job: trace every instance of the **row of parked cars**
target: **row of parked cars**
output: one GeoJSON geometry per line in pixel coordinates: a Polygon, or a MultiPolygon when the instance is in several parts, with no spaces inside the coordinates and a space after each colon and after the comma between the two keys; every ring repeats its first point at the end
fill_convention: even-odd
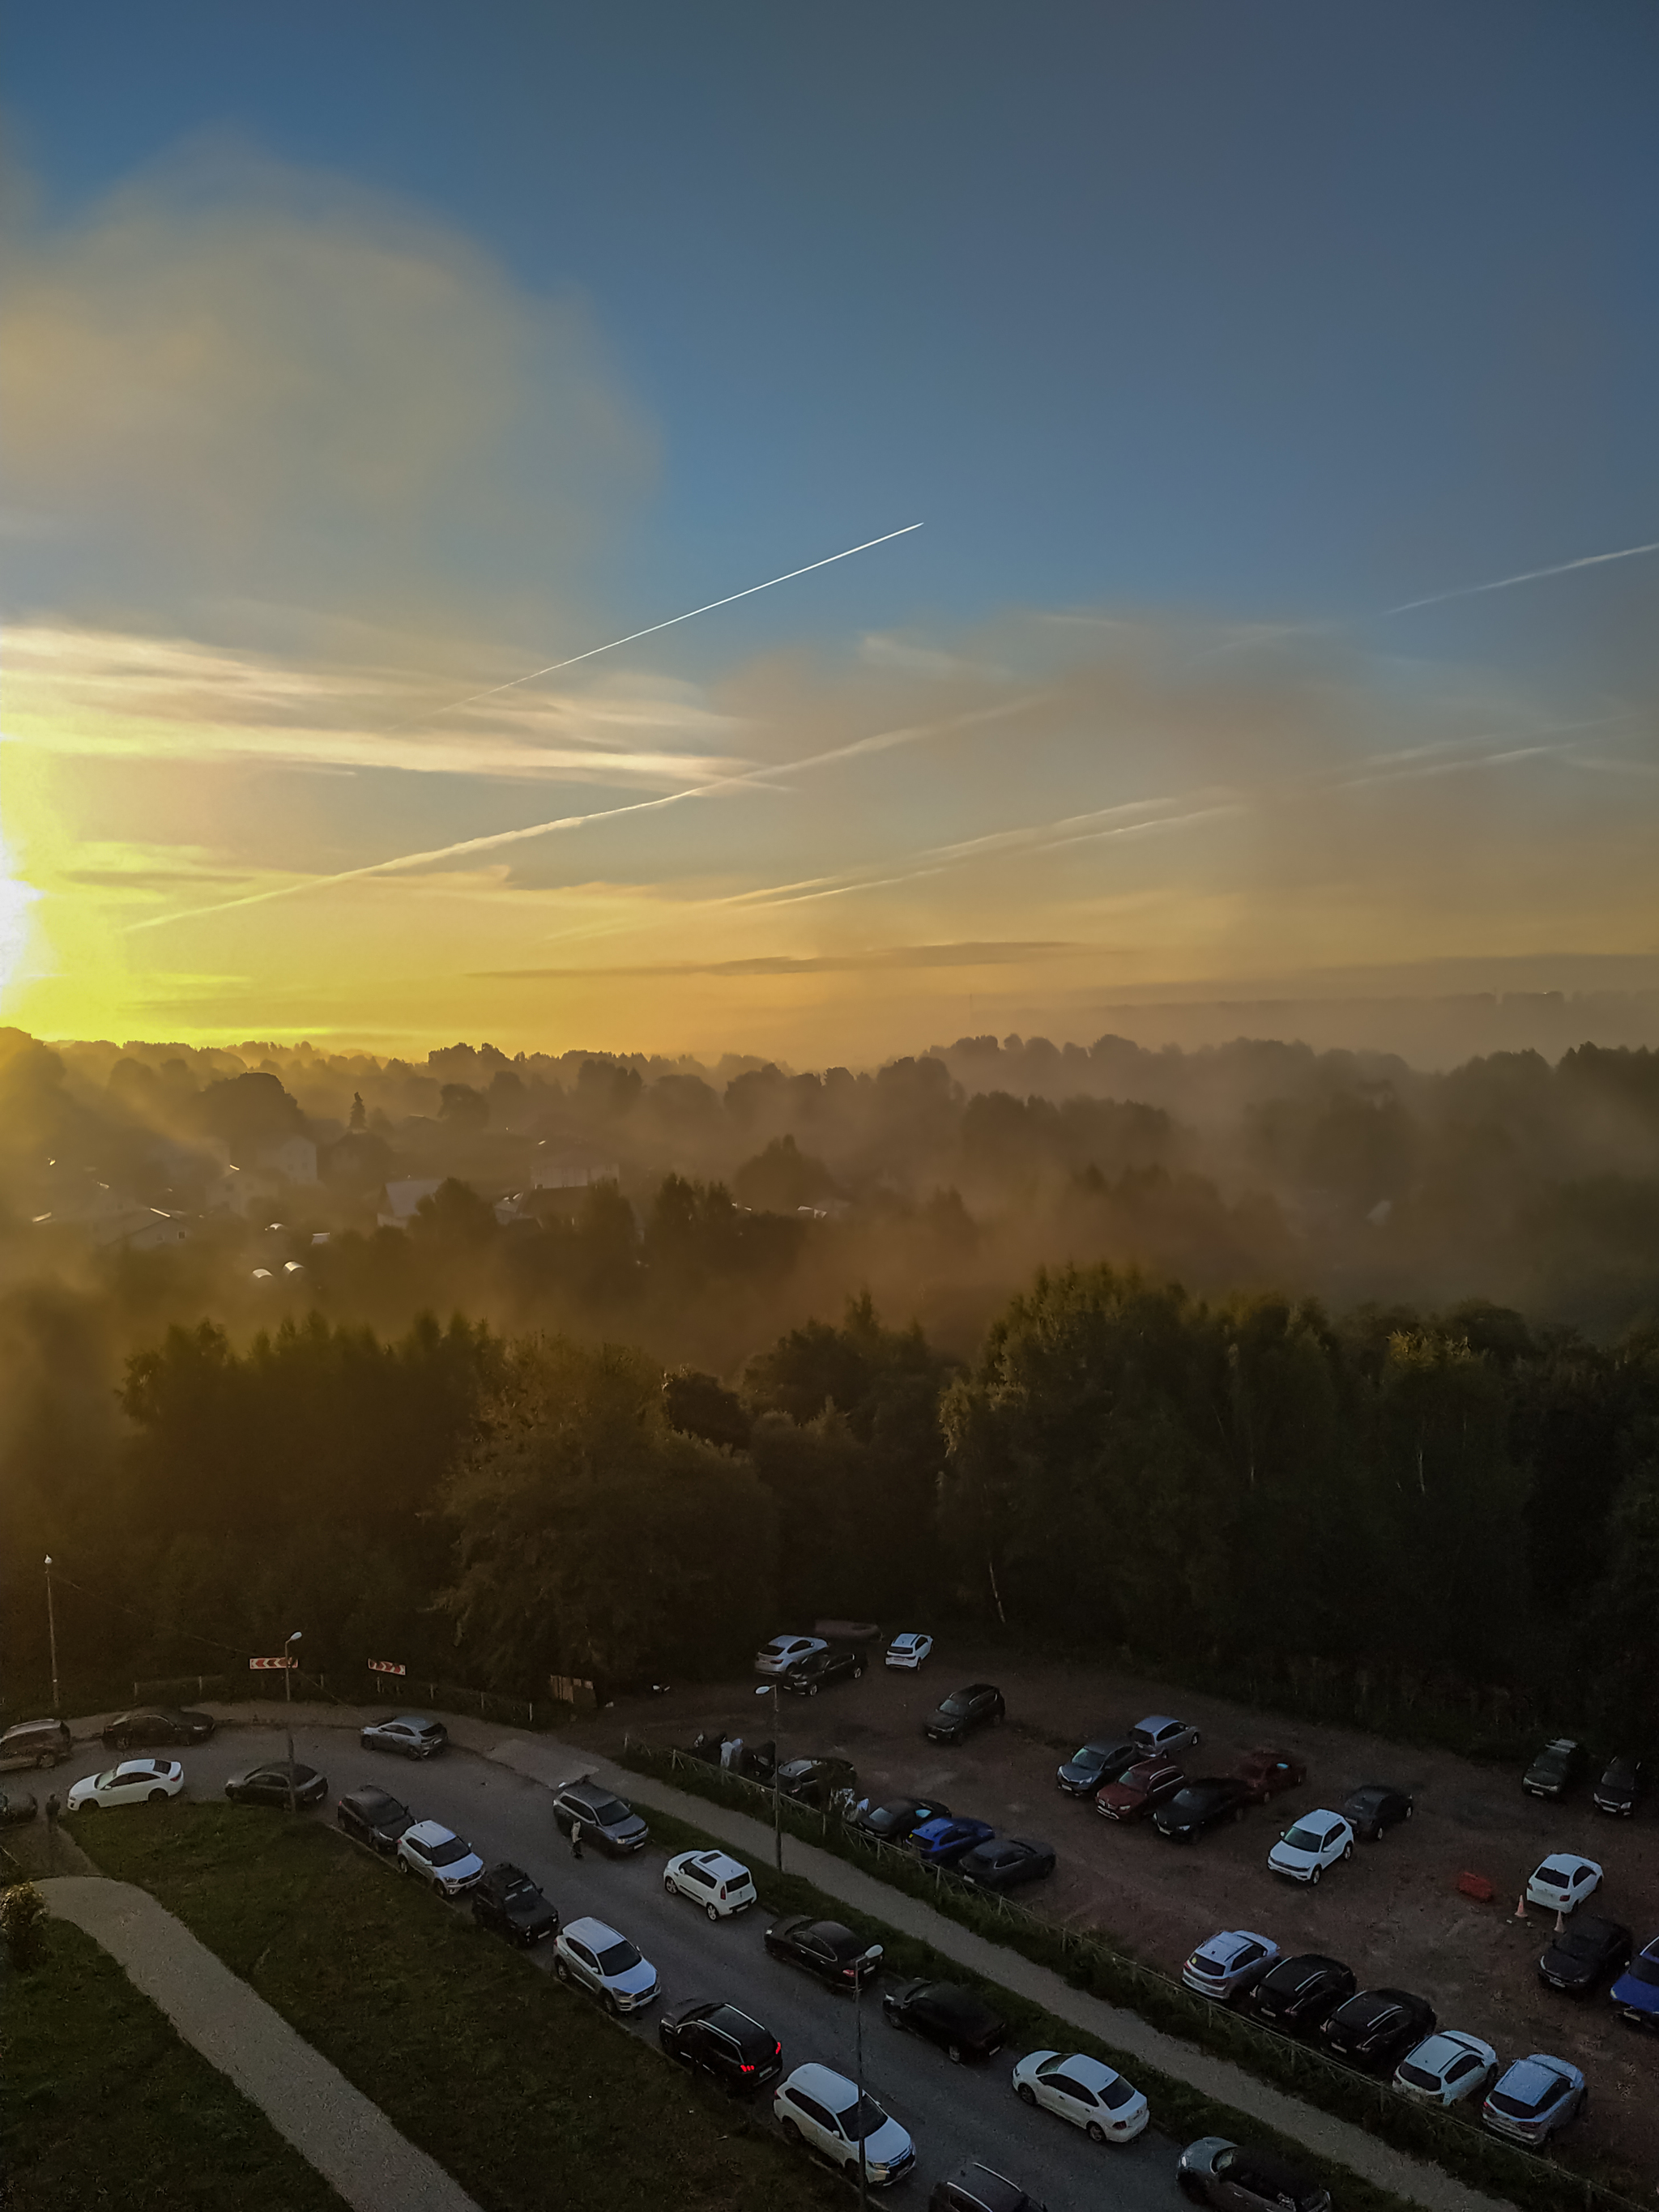
{"type": "MultiPolygon", "coordinates": [[[[1521,1784],[1526,1794],[1556,1802],[1563,1801],[1596,1769],[1586,1747],[1575,1739],[1557,1738],[1546,1744],[1526,1768],[1521,1784]]],[[[1645,1794],[1649,1776],[1645,1760],[1628,1752],[1617,1753],[1601,1766],[1590,1800],[1597,1810],[1614,1817],[1633,1817],[1645,1794]]]]}

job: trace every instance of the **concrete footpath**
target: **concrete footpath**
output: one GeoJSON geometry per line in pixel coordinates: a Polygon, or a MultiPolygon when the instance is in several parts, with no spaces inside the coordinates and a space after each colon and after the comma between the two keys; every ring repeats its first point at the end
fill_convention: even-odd
{"type": "Polygon", "coordinates": [[[37,1884],[52,1914],[76,1924],[111,1954],[138,1989],[160,2006],[183,2039],[223,2073],[356,2212],[479,2212],[476,2203],[434,2160],[400,2134],[381,2112],[146,1891],[100,1876],[64,1875],[42,1880],[37,1884]]]}

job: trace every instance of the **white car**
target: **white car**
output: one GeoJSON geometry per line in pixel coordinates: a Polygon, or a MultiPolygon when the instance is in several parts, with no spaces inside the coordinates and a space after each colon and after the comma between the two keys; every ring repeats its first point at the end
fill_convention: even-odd
{"type": "Polygon", "coordinates": [[[563,1925],[555,1941],[554,1972],[562,1982],[574,1983],[601,1996],[615,2014],[633,2013],[653,2002],[659,1992],[656,1970],[629,1940],[596,1917],[581,1917],[563,1925]]]}
{"type": "Polygon", "coordinates": [[[1012,2071],[1014,2091],[1027,2106],[1042,2106],[1073,2122],[1097,2143],[1130,2142],[1145,2130],[1150,2119],[1146,2098],[1110,2068],[1084,2054],[1064,2056],[1054,2051],[1036,2051],[1021,2059],[1012,2071]]]}
{"type": "Polygon", "coordinates": [[[1401,2062],[1394,2078],[1396,2089],[1414,2100],[1447,2107],[1483,2090],[1497,2071],[1497,2051],[1485,2041],[1461,2031],[1441,2030],[1419,2045],[1401,2062]]]}
{"type": "Polygon", "coordinates": [[[914,2167],[915,2154],[912,2137],[867,2093],[861,2098],[855,2082],[819,2063],[810,2063],[796,2068],[774,2093],[773,2109],[783,2136],[793,2143],[805,2142],[838,2166],[852,2181],[859,2179],[861,2149],[866,2179],[871,2186],[886,2186],[901,2179],[914,2167]]]}
{"type": "Polygon", "coordinates": [[[1602,1869],[1599,1863],[1575,1854],[1556,1853],[1544,1858],[1529,1879],[1525,1894],[1528,1902],[1569,1914],[1601,1884],[1602,1869]]]}
{"type": "Polygon", "coordinates": [[[756,1899],[756,1891],[749,1869],[717,1849],[682,1853],[670,1859],[664,1872],[664,1889],[669,1896],[686,1896],[702,1905],[711,1923],[746,1910],[756,1899]]]}
{"type": "Polygon", "coordinates": [[[884,1665],[890,1668],[911,1671],[917,1671],[931,1655],[934,1639],[928,1634],[908,1632],[895,1636],[884,1653],[884,1665]]]}
{"type": "Polygon", "coordinates": [[[1316,1885],[1328,1868],[1352,1856],[1354,1832],[1348,1820],[1332,1811],[1319,1809],[1299,1817],[1272,1848],[1267,1859],[1270,1871],[1310,1885],[1316,1885]]]}
{"type": "Polygon", "coordinates": [[[756,1654],[754,1663],[756,1674],[769,1677],[780,1675],[801,1660],[830,1649],[826,1639],[804,1636],[779,1635],[774,1638],[756,1654]]]}
{"type": "Polygon", "coordinates": [[[1151,1715],[1136,1723],[1130,1732],[1133,1741],[1143,1747],[1143,1756],[1170,1757],[1186,1749],[1196,1748],[1202,1740],[1200,1729],[1170,1716],[1151,1715]]]}
{"type": "Polygon", "coordinates": [[[1212,1936],[1189,1955],[1182,1969],[1182,1983],[1206,1996],[1224,2002],[1260,1979],[1280,1960],[1280,1947],[1270,1938],[1246,1930],[1226,1930],[1212,1936]]]}
{"type": "Polygon", "coordinates": [[[447,1898],[458,1896],[477,1882],[485,1872],[483,1863],[466,1840],[438,1822],[421,1821],[408,1828],[398,1839],[396,1856],[401,1875],[420,1877],[447,1898]]]}
{"type": "Polygon", "coordinates": [[[185,1774],[179,1762],[158,1759],[125,1761],[95,1776],[86,1777],[71,1786],[66,1797],[69,1812],[143,1802],[156,1803],[181,1794],[185,1774]]]}

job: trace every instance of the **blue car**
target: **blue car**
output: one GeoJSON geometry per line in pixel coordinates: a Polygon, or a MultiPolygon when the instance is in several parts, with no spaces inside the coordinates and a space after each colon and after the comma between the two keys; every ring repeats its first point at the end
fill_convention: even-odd
{"type": "Polygon", "coordinates": [[[948,1866],[954,1863],[977,1845],[996,1833],[993,1825],[973,1819],[952,1817],[930,1820],[915,1831],[909,1841],[924,1865],[948,1866]]]}
{"type": "Polygon", "coordinates": [[[1639,2026],[1659,2029],[1659,1936],[1656,1937],[1631,1960],[1623,1975],[1614,1982],[1609,1992],[1612,2002],[1626,2021],[1639,2026]]]}

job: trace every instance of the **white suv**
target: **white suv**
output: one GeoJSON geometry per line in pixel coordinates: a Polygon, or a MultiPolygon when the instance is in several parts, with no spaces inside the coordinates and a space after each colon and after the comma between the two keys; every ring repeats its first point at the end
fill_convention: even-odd
{"type": "Polygon", "coordinates": [[[397,1855],[400,1875],[420,1876],[447,1897],[456,1897],[477,1883],[485,1872],[483,1863],[466,1840],[437,1822],[422,1821],[407,1829],[398,1840],[397,1855]]]}
{"type": "Polygon", "coordinates": [[[1299,1817],[1271,1849],[1267,1859],[1270,1871],[1310,1885],[1317,1885],[1325,1869],[1352,1857],[1354,1841],[1352,1827],[1343,1816],[1322,1808],[1299,1817]]]}
{"type": "Polygon", "coordinates": [[[680,1853],[666,1863],[663,1886],[667,1895],[686,1896],[702,1905],[711,1923],[742,1911],[756,1901],[756,1892],[750,1869],[718,1850],[680,1853]]]}
{"type": "Polygon", "coordinates": [[[580,1917],[565,1924],[559,1931],[554,1947],[554,1972],[562,1982],[574,1982],[601,1996],[613,2014],[633,2013],[653,2002],[659,1992],[657,1972],[634,1944],[606,1923],[594,1917],[580,1917]]]}
{"type": "Polygon", "coordinates": [[[882,2187],[901,2180],[915,2164],[915,2146],[908,2132],[866,2094],[862,2098],[854,2082],[823,2065],[811,2062],[794,2069],[780,2086],[774,2097],[774,2113],[786,2138],[793,2142],[805,2142],[838,2166],[850,2179],[858,2180],[861,2148],[867,2183],[882,2187]]]}

